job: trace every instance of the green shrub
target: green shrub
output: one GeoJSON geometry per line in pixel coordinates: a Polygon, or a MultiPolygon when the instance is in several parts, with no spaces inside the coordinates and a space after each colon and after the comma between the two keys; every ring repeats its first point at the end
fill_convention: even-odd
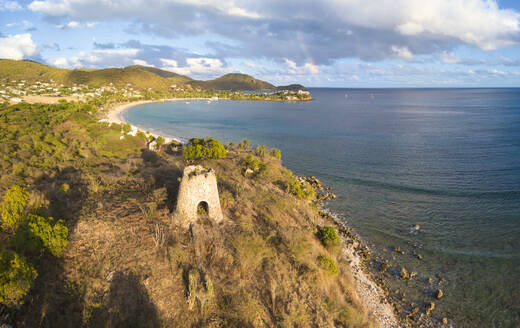
{"type": "Polygon", "coordinates": [[[0,249],[0,303],[10,307],[23,304],[23,299],[31,287],[33,282],[37,275],[36,271],[32,265],[27,263],[24,258],[9,250],[0,249]]]}
{"type": "Polygon", "coordinates": [[[63,193],[68,193],[70,191],[70,187],[69,184],[65,183],[61,185],[59,191],[63,193]]]}
{"type": "Polygon", "coordinates": [[[281,151],[279,149],[273,148],[270,152],[271,156],[272,156],[278,159],[281,159],[281,151]]]}
{"type": "Polygon", "coordinates": [[[15,185],[8,190],[5,195],[1,206],[2,226],[3,230],[10,230],[14,231],[19,224],[23,218],[29,195],[25,188],[15,185]]]}
{"type": "Polygon", "coordinates": [[[244,150],[249,150],[250,146],[250,140],[248,139],[244,139],[242,142],[242,143],[244,150]]]}
{"type": "Polygon", "coordinates": [[[212,138],[193,138],[189,140],[189,145],[184,148],[182,152],[184,157],[188,160],[205,159],[215,159],[226,158],[226,150],[220,141],[212,138]]]}
{"type": "Polygon", "coordinates": [[[180,146],[182,143],[180,141],[173,139],[172,139],[170,143],[171,146],[180,146]]]}
{"type": "Polygon", "coordinates": [[[165,143],[165,139],[161,136],[158,136],[156,140],[156,147],[158,148],[165,143]]]}
{"type": "Polygon", "coordinates": [[[320,228],[318,232],[318,236],[323,245],[328,248],[332,248],[340,246],[341,240],[334,227],[330,226],[326,226],[321,228],[320,228]]]}
{"type": "MultiPolygon", "coordinates": [[[[265,175],[267,172],[267,167],[265,163],[264,163],[260,160],[255,158],[253,155],[249,154],[243,161],[242,163],[246,171],[249,169],[253,171],[256,175],[257,177],[261,177],[265,175]]],[[[254,174],[250,174],[251,177],[254,174]]]]}
{"type": "Polygon", "coordinates": [[[68,245],[68,228],[62,220],[55,220],[52,218],[46,218],[33,214],[29,214],[23,224],[20,225],[17,231],[14,239],[14,243],[17,248],[32,252],[38,252],[45,248],[54,256],[61,256],[63,249],[68,245]]]}
{"type": "Polygon", "coordinates": [[[262,157],[265,155],[267,148],[267,146],[263,145],[257,145],[257,146],[255,150],[256,155],[262,157]]]}
{"type": "Polygon", "coordinates": [[[292,194],[301,199],[311,199],[315,197],[315,191],[314,189],[308,182],[300,183],[297,178],[291,175],[290,175],[287,180],[285,186],[286,184],[286,192],[292,194]]]}
{"type": "Polygon", "coordinates": [[[255,171],[259,170],[262,163],[261,161],[255,158],[250,154],[243,160],[243,164],[246,169],[250,169],[254,171],[255,171]]]}
{"type": "Polygon", "coordinates": [[[338,268],[336,263],[334,259],[325,255],[321,255],[316,259],[318,259],[318,263],[320,268],[321,268],[328,273],[332,275],[336,275],[338,272],[338,268]]]}
{"type": "Polygon", "coordinates": [[[125,133],[126,134],[130,133],[132,130],[131,125],[127,124],[122,124],[122,129],[125,133]]]}

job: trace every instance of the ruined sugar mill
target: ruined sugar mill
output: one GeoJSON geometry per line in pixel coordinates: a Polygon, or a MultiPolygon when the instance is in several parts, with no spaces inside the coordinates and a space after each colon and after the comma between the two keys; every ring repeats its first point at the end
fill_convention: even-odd
{"type": "Polygon", "coordinates": [[[199,165],[195,165],[185,167],[179,190],[174,218],[180,222],[182,226],[186,227],[202,218],[212,220],[218,223],[223,219],[223,215],[221,209],[215,173],[212,169],[206,169],[199,165]]]}

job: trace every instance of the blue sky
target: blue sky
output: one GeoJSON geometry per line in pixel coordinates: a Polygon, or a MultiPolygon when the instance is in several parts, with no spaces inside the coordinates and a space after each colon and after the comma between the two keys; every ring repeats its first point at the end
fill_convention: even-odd
{"type": "Polygon", "coordinates": [[[78,68],[120,67],[135,64],[155,66],[200,79],[208,79],[232,72],[246,73],[278,85],[296,83],[312,86],[343,87],[465,87],[520,86],[520,1],[508,0],[313,0],[258,1],[236,0],[61,0],[12,1],[0,0],[0,58],[31,59],[57,67],[78,68]]]}

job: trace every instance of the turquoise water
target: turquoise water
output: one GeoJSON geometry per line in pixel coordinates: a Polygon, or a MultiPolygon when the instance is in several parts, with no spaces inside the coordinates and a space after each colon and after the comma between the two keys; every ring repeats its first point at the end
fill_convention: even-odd
{"type": "Polygon", "coordinates": [[[433,300],[431,293],[440,286],[446,296],[436,303],[436,317],[446,316],[458,327],[520,327],[520,89],[310,89],[315,101],[294,103],[227,101],[210,102],[198,101],[148,104],[132,108],[123,114],[125,121],[160,134],[173,136],[186,140],[191,137],[212,136],[226,142],[250,139],[253,144],[265,144],[282,150],[284,165],[301,175],[315,175],[333,188],[338,198],[327,205],[341,216],[379,253],[388,257],[395,268],[403,266],[418,273],[417,279],[407,283],[395,279],[389,283],[394,287],[407,290],[407,298],[420,305],[433,300]],[[406,251],[406,255],[398,255],[388,249],[397,245],[406,251]],[[413,250],[423,255],[423,262],[412,255],[413,250]],[[409,228],[416,224],[421,226],[419,234],[409,228]],[[432,276],[433,284],[427,281],[432,276]]]}

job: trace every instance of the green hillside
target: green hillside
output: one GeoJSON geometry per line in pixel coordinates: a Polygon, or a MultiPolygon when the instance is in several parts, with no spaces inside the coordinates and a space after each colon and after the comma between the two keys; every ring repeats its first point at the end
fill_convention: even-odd
{"type": "Polygon", "coordinates": [[[230,73],[218,78],[213,80],[203,81],[194,81],[188,82],[188,84],[205,89],[222,90],[252,90],[271,91],[275,89],[275,86],[267,82],[256,79],[248,75],[244,74],[234,73],[230,73]]]}
{"type": "Polygon", "coordinates": [[[123,87],[130,83],[134,88],[143,89],[152,88],[156,90],[164,90],[168,89],[171,83],[167,80],[153,73],[135,68],[131,67],[124,68],[112,68],[88,71],[86,70],[73,70],[68,72],[67,79],[67,84],[73,83],[82,84],[98,87],[111,83],[117,87],[123,87]]]}
{"type": "Polygon", "coordinates": [[[277,86],[276,89],[278,91],[282,91],[286,90],[291,91],[298,91],[300,90],[305,91],[309,91],[303,85],[299,84],[289,84],[291,85],[281,86],[277,86]]]}
{"type": "Polygon", "coordinates": [[[259,80],[244,74],[227,74],[214,80],[204,81],[194,80],[186,76],[152,67],[135,65],[122,68],[92,69],[61,69],[30,61],[0,60],[0,79],[12,81],[24,80],[30,83],[38,81],[43,82],[54,82],[68,86],[75,84],[85,84],[94,87],[99,87],[111,83],[117,87],[126,87],[129,82],[133,88],[142,89],[152,88],[157,91],[166,91],[173,85],[188,85],[192,87],[208,90],[275,90],[275,86],[267,82],[259,80]]]}
{"type": "Polygon", "coordinates": [[[19,80],[25,80],[29,82],[37,82],[35,81],[47,82],[51,80],[51,79],[58,83],[63,83],[66,81],[69,70],[56,68],[30,61],[6,60],[0,60],[0,79],[19,80]]]}
{"type": "Polygon", "coordinates": [[[132,68],[153,73],[174,82],[183,83],[194,80],[192,78],[172,72],[149,66],[133,65],[126,68],[132,68]]]}

